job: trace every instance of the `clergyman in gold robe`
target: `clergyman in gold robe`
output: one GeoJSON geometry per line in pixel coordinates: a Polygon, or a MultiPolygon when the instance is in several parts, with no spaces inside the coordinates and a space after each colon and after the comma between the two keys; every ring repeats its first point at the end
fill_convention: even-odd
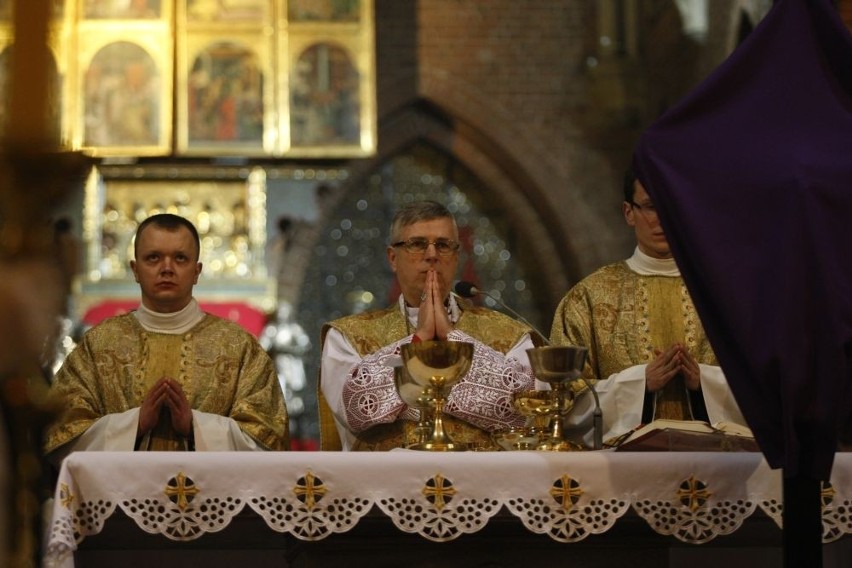
{"type": "MultiPolygon", "coordinates": [[[[550,339],[553,345],[576,345],[588,348],[584,377],[597,391],[602,411],[604,443],[656,419],[699,420],[712,423],[727,422],[747,426],[710,345],[674,259],[654,206],[645,189],[630,171],[625,177],[622,211],[626,222],[634,231],[637,245],[631,258],[602,267],[575,285],[562,299],[555,312],[550,339]]],[[[568,418],[567,435],[591,447],[593,439],[594,398],[586,393],[579,396],[568,418]]]]}
{"type": "Polygon", "coordinates": [[[141,291],[141,304],[135,311],[107,319],[87,332],[56,375],[50,394],[60,399],[63,410],[46,432],[45,451],[55,464],[71,451],[88,450],[130,451],[135,450],[282,450],[288,448],[288,417],[278,377],[272,361],[253,336],[234,322],[203,312],[192,293],[201,271],[199,235],[191,221],[175,215],[158,213],[142,222],[137,229],[134,246],[135,260],[129,263],[141,291]]]}
{"type": "Polygon", "coordinates": [[[324,449],[363,450],[385,450],[407,446],[418,441],[416,428],[420,410],[408,407],[395,389],[393,360],[399,358],[400,346],[411,342],[436,340],[473,342],[474,352],[470,370],[451,390],[445,406],[444,427],[454,442],[483,447],[491,446],[490,433],[495,430],[523,426],[526,422],[513,407],[513,393],[544,386],[536,382],[525,350],[534,347],[531,328],[499,312],[476,306],[450,292],[459,259],[458,227],[450,212],[443,205],[431,201],[411,204],[398,212],[392,221],[387,257],[402,292],[397,301],[386,309],[344,317],[326,324],[322,331],[322,358],[320,376],[321,444],[324,449]]]}

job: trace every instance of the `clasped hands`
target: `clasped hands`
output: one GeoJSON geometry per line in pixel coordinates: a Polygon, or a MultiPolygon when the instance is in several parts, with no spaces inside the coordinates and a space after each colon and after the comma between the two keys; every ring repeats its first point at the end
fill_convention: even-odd
{"type": "Polygon", "coordinates": [[[173,429],[181,436],[188,437],[192,430],[192,410],[180,384],[174,379],[167,377],[163,377],[153,386],[144,399],[140,408],[138,427],[138,436],[143,436],[152,430],[160,420],[164,409],[169,412],[173,429]]]}
{"type": "Polygon", "coordinates": [[[645,374],[647,391],[655,392],[663,388],[671,380],[679,374],[683,376],[687,388],[694,391],[700,389],[700,371],[698,363],[683,344],[676,343],[663,350],[655,349],[655,358],[646,367],[645,374]]]}
{"type": "Polygon", "coordinates": [[[450,320],[444,302],[447,293],[441,289],[437,275],[434,270],[428,270],[419,308],[418,322],[415,334],[421,341],[446,340],[448,335],[455,328],[450,320]]]}

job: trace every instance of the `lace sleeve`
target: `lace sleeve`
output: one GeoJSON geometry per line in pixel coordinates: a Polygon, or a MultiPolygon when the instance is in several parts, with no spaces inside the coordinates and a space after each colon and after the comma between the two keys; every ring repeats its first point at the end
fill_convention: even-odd
{"type": "Polygon", "coordinates": [[[394,382],[394,368],[390,366],[392,359],[400,355],[400,346],[411,341],[411,335],[399,341],[391,344],[365,357],[352,368],[344,384],[342,396],[347,423],[353,432],[361,432],[377,424],[392,423],[398,419],[419,420],[419,411],[406,405],[398,395],[394,382]]]}
{"type": "Polygon", "coordinates": [[[491,431],[502,428],[523,426],[526,420],[514,409],[513,396],[517,392],[535,389],[535,377],[528,363],[513,357],[508,357],[460,331],[456,330],[450,333],[448,339],[455,341],[468,341],[474,343],[474,353],[470,371],[451,391],[445,410],[449,414],[486,430],[491,431]]]}

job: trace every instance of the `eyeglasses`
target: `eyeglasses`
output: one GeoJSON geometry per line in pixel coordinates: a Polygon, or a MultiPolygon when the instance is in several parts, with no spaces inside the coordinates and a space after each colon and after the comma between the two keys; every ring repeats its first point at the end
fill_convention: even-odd
{"type": "Polygon", "coordinates": [[[657,217],[657,211],[655,206],[650,203],[642,205],[631,201],[630,203],[631,207],[638,209],[647,219],[649,219],[657,217]]]}
{"type": "Polygon", "coordinates": [[[425,254],[430,244],[434,246],[438,255],[444,256],[448,256],[456,252],[460,246],[458,242],[448,239],[438,239],[431,241],[425,238],[416,237],[390,244],[393,247],[401,247],[411,254],[425,254]]]}

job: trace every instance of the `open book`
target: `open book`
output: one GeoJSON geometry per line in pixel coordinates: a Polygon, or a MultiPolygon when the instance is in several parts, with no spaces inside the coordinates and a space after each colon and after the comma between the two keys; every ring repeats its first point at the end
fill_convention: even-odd
{"type": "Polygon", "coordinates": [[[634,430],[622,441],[615,441],[609,445],[616,446],[616,451],[759,451],[751,430],[744,426],[722,421],[713,425],[703,421],[684,421],[659,419],[634,430]]]}

